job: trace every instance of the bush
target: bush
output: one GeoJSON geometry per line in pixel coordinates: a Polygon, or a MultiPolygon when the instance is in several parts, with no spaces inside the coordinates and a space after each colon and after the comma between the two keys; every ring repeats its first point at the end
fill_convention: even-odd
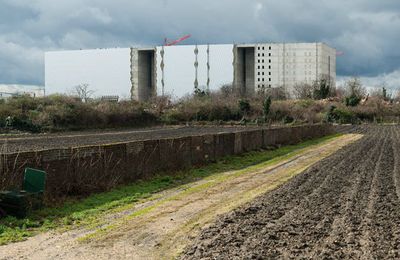
{"type": "Polygon", "coordinates": [[[263,110],[264,118],[265,120],[270,112],[271,103],[271,101],[272,103],[271,98],[269,95],[268,97],[266,97],[263,103],[263,110]]]}
{"type": "Polygon", "coordinates": [[[362,98],[354,95],[353,95],[349,97],[347,97],[345,98],[345,102],[346,106],[350,106],[354,107],[358,105],[360,103],[361,99],[362,98]]]}
{"type": "Polygon", "coordinates": [[[22,119],[15,117],[17,118],[12,118],[12,123],[11,128],[17,130],[30,132],[34,133],[38,133],[41,132],[41,126],[33,124],[29,119],[22,119]]]}
{"type": "Polygon", "coordinates": [[[336,108],[335,106],[331,106],[326,116],[327,121],[329,122],[333,122],[341,124],[353,124],[358,123],[359,120],[358,119],[351,111],[343,109],[336,108]]]}
{"type": "Polygon", "coordinates": [[[239,109],[242,114],[243,115],[247,115],[249,113],[251,108],[250,105],[249,101],[245,99],[240,99],[239,102],[239,109]]]}

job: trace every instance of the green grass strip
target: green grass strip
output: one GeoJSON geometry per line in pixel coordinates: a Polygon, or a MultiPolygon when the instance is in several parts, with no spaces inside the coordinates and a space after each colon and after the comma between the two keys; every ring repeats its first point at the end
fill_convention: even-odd
{"type": "Polygon", "coordinates": [[[228,156],[206,166],[167,174],[166,173],[147,181],[139,181],[134,184],[120,187],[107,192],[92,195],[82,200],[71,200],[58,207],[50,207],[34,212],[24,219],[19,219],[9,216],[0,220],[0,245],[24,240],[29,237],[41,232],[59,228],[66,229],[82,226],[94,226],[101,222],[101,217],[108,214],[125,210],[130,208],[136,203],[151,199],[155,199],[153,194],[163,190],[176,187],[209,177],[218,173],[229,171],[238,170],[253,166],[258,168],[260,163],[271,163],[274,158],[281,157],[305,148],[309,146],[316,145],[328,140],[340,136],[336,134],[317,139],[311,140],[295,145],[285,146],[274,150],[250,152],[242,155],[234,156],[228,156]]]}

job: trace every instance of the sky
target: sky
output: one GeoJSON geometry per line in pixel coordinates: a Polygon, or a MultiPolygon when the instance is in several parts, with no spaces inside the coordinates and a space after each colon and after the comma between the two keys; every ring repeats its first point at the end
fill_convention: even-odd
{"type": "Polygon", "coordinates": [[[164,38],[175,39],[187,34],[193,35],[185,44],[279,42],[323,42],[345,53],[337,59],[338,82],[342,82],[349,77],[359,76],[367,86],[379,86],[383,84],[392,89],[400,88],[400,0],[318,0],[175,0],[48,0],[0,0],[0,84],[25,84],[44,85],[44,51],[95,48],[126,47],[141,45],[161,45],[164,38]]]}

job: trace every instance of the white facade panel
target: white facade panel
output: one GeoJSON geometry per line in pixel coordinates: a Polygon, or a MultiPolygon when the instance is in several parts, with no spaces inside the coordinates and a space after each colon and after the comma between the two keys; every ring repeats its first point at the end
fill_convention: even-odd
{"type": "Polygon", "coordinates": [[[195,77],[194,64],[194,47],[189,45],[185,46],[172,46],[164,47],[164,59],[161,58],[161,53],[162,47],[157,47],[157,94],[162,96],[162,82],[161,84],[162,76],[161,63],[163,60],[164,66],[164,94],[169,95],[174,98],[181,97],[186,94],[193,93],[193,89],[195,77]]]}
{"type": "Polygon", "coordinates": [[[93,96],[97,97],[107,95],[117,95],[121,98],[130,98],[131,81],[130,80],[130,48],[117,48],[115,49],[103,49],[47,52],[45,55],[45,78],[46,94],[61,93],[65,93],[70,94],[74,92],[75,86],[82,84],[89,84],[89,89],[95,91],[93,96]]]}
{"type": "MultiPolygon", "coordinates": [[[[196,77],[196,70],[195,66],[196,56],[195,50],[197,45],[186,45],[182,46],[177,46],[157,47],[157,94],[162,96],[162,81],[164,76],[164,94],[169,95],[175,99],[188,95],[193,94],[196,77]],[[164,73],[161,68],[162,62],[164,65],[164,73]],[[164,58],[160,53],[164,49],[164,58]]],[[[219,89],[223,84],[232,84],[233,80],[233,44],[227,44],[225,45],[198,45],[197,48],[197,76],[198,88],[206,90],[208,78],[209,80],[209,87],[210,91],[219,89]],[[209,60],[209,72],[206,64],[209,60]],[[207,56],[207,50],[209,47],[209,56],[207,56]]]]}
{"type": "Polygon", "coordinates": [[[234,45],[230,44],[226,44],[222,45],[210,45],[210,90],[217,90],[221,88],[221,86],[228,84],[232,84],[233,82],[234,69],[233,64],[233,49],[234,45]]]}

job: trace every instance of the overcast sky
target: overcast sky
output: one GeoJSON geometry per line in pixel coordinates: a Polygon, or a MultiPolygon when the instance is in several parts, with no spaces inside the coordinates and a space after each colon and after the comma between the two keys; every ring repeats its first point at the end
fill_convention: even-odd
{"type": "Polygon", "coordinates": [[[345,53],[337,59],[337,76],[360,76],[366,84],[379,84],[383,82],[390,87],[395,88],[400,85],[400,0],[241,0],[116,0],[112,1],[98,0],[0,0],[0,83],[19,84],[44,84],[44,50],[116,47],[128,47],[139,44],[144,45],[161,45],[164,37],[173,39],[189,33],[193,36],[185,43],[225,43],[282,42],[324,42],[345,53]]]}

